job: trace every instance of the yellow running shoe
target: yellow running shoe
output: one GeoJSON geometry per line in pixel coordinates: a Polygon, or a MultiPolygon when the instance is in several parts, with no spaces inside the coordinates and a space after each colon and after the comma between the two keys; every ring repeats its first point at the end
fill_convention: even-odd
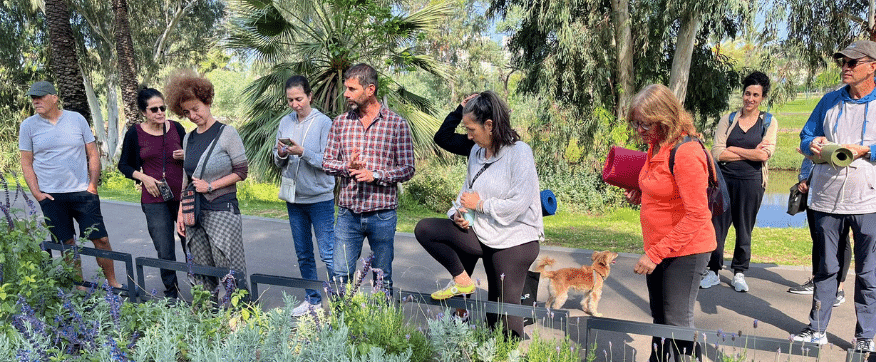
{"type": "Polygon", "coordinates": [[[443,289],[435,292],[431,294],[431,297],[436,300],[442,300],[450,298],[454,296],[463,295],[467,295],[473,293],[475,289],[474,283],[466,286],[460,285],[452,281],[443,289]]]}

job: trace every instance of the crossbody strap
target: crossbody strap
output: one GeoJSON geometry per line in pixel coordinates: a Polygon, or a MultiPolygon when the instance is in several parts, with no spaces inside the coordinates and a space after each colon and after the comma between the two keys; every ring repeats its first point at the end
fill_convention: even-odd
{"type": "Polygon", "coordinates": [[[481,169],[476,173],[470,182],[469,185],[468,189],[472,188],[474,183],[481,174],[490,166],[495,162],[490,162],[492,163],[485,163],[481,169]]]}
{"type": "MultiPolygon", "coordinates": [[[[302,138],[301,145],[302,149],[304,149],[305,145],[306,138],[313,123],[315,123],[315,119],[311,119],[311,123],[308,126],[302,138]]],[[[301,157],[299,156],[298,162],[296,166],[295,178],[297,179],[298,173],[300,169],[301,157]]],[[[303,156],[303,152],[302,150],[302,154],[303,156]]]]}
{"type": "Polygon", "coordinates": [[[200,166],[202,167],[200,174],[198,178],[201,179],[203,178],[204,170],[208,162],[209,158],[217,143],[224,129],[225,124],[220,124],[220,128],[216,136],[211,143],[206,155],[204,161],[200,166]]]}
{"type": "Polygon", "coordinates": [[[162,125],[163,132],[162,137],[162,147],[161,151],[162,155],[162,180],[166,179],[166,153],[165,146],[166,140],[165,140],[167,133],[166,126],[168,125],[162,125]]]}

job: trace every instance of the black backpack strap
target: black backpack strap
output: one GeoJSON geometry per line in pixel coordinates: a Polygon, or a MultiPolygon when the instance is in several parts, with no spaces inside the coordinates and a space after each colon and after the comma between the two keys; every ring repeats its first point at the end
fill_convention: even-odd
{"type": "Polygon", "coordinates": [[[715,167],[716,167],[715,162],[713,161],[711,156],[700,139],[689,136],[685,136],[681,142],[677,143],[670,153],[669,164],[670,172],[675,176],[674,169],[676,152],[682,144],[693,141],[695,141],[700,144],[706,155],[708,167],[709,175],[709,184],[713,186],[718,185],[715,167]]]}

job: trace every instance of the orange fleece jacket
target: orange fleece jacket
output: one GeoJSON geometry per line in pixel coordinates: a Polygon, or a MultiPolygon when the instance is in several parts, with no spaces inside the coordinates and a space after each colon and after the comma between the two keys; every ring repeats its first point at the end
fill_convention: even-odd
{"type": "Polygon", "coordinates": [[[653,155],[653,144],[649,148],[647,160],[639,175],[639,184],[642,191],[641,221],[645,253],[652,262],[659,264],[663,259],[709,252],[716,250],[716,234],[712,223],[706,192],[708,181],[707,157],[703,148],[696,142],[688,142],[679,147],[675,157],[675,175],[669,171],[669,156],[675,144],[663,145],[657,154],[653,155]]]}

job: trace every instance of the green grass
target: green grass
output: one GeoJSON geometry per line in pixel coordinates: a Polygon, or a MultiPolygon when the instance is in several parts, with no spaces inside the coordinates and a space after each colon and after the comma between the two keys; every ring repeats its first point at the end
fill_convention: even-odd
{"type": "Polygon", "coordinates": [[[772,112],[775,116],[779,126],[777,137],[777,145],[775,153],[770,161],[770,169],[793,170],[798,170],[803,158],[796,150],[799,146],[800,139],[798,135],[805,124],[820,98],[813,97],[808,99],[797,99],[775,108],[772,112]]]}
{"type": "Polygon", "coordinates": [[[774,114],[791,113],[804,114],[809,115],[815,107],[821,97],[798,98],[792,101],[785,103],[774,108],[774,109],[770,111],[774,114]]]}

